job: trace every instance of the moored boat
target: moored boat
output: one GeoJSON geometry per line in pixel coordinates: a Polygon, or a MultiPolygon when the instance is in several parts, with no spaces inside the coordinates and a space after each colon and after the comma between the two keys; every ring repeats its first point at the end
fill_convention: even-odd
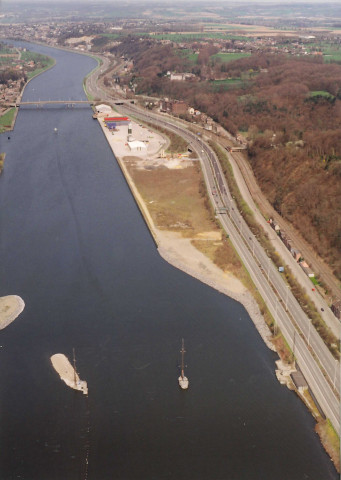
{"type": "Polygon", "coordinates": [[[184,355],[186,351],[185,352],[184,343],[184,339],[182,339],[182,348],[180,352],[181,352],[181,374],[178,379],[180,388],[183,389],[188,389],[189,383],[189,381],[187,377],[185,376],[184,371],[185,366],[184,365],[184,355]]]}

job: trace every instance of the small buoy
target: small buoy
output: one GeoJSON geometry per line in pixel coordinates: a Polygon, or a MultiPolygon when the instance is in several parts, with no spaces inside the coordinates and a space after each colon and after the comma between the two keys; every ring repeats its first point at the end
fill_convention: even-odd
{"type": "Polygon", "coordinates": [[[58,129],[56,128],[54,128],[54,130],[57,134],[58,129]]]}
{"type": "Polygon", "coordinates": [[[9,139],[12,137],[8,136],[8,140],[9,139]]]}

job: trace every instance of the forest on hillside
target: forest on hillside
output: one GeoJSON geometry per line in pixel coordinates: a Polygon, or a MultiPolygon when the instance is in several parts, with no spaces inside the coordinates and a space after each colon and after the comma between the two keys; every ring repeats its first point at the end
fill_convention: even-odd
{"type": "Polygon", "coordinates": [[[282,55],[256,54],[224,64],[212,60],[215,50],[213,44],[201,47],[196,63],[191,65],[186,57],[182,56],[170,45],[156,44],[147,39],[142,41],[128,38],[115,48],[115,53],[129,57],[134,63],[134,68],[127,81],[132,80],[137,84],[136,93],[163,96],[185,101],[190,105],[209,115],[234,135],[241,132],[248,140],[248,157],[259,184],[273,206],[282,216],[291,221],[315,249],[333,268],[336,275],[341,279],[341,66],[337,64],[324,64],[321,58],[307,57],[290,57],[282,55]],[[196,81],[171,81],[166,71],[189,72],[196,74],[196,81]],[[228,79],[243,79],[234,86],[211,89],[216,79],[221,77],[228,79]]]}

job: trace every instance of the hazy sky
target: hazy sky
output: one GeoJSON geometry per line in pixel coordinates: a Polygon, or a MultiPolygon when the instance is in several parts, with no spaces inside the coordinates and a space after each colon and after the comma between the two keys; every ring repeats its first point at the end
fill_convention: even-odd
{"type": "MultiPolygon", "coordinates": [[[[332,4],[341,5],[341,0],[322,1],[320,0],[214,0],[214,3],[219,2],[227,4],[237,5],[239,3],[245,3],[260,4],[269,3],[277,5],[288,4],[292,3],[297,4],[319,4],[322,6],[325,4],[332,4]]],[[[93,4],[98,3],[110,3],[113,7],[117,3],[123,3],[119,0],[2,0],[3,4],[24,2],[25,3],[34,3],[41,2],[48,3],[51,5],[61,3],[89,3],[93,4]]],[[[173,3],[176,4],[185,2],[186,3],[202,3],[208,5],[212,2],[208,0],[123,0],[124,4],[128,1],[130,3],[147,3],[152,2],[169,4],[173,3]]],[[[1,0],[0,1],[1,6],[1,0]]]]}

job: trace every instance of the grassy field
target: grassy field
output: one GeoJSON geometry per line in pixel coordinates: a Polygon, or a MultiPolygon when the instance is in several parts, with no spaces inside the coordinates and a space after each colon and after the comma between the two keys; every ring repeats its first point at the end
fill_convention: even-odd
{"type": "Polygon", "coordinates": [[[190,63],[194,65],[197,63],[198,55],[199,54],[193,53],[194,52],[190,49],[177,49],[176,52],[177,56],[181,57],[182,58],[186,58],[190,63]]]}
{"type": "Polygon", "coordinates": [[[36,63],[40,63],[41,67],[27,73],[27,78],[29,79],[42,72],[53,65],[55,61],[50,57],[33,52],[27,51],[26,52],[22,52],[22,59],[27,62],[32,61],[36,63]]]}
{"type": "Polygon", "coordinates": [[[251,56],[251,54],[247,53],[218,53],[214,55],[213,54],[212,58],[216,58],[221,60],[222,63],[227,63],[242,58],[251,56]]]}
{"type": "Polygon", "coordinates": [[[145,126],[146,125],[153,130],[161,132],[161,134],[169,138],[169,145],[166,151],[168,153],[176,154],[179,153],[183,153],[187,151],[188,146],[188,142],[186,141],[180,136],[173,132],[172,132],[154,124],[149,124],[151,123],[144,122],[145,126]]]}
{"type": "Polygon", "coordinates": [[[326,91],[311,91],[313,92],[309,92],[309,97],[324,97],[328,99],[333,100],[335,97],[333,95],[326,91]]]}
{"type": "Polygon", "coordinates": [[[256,28],[255,26],[249,25],[239,25],[233,24],[235,25],[227,24],[222,24],[224,23],[217,24],[207,23],[204,25],[205,31],[216,30],[228,31],[243,30],[255,30],[256,28]]]}
{"type": "Polygon", "coordinates": [[[198,40],[202,40],[206,38],[209,39],[227,39],[244,40],[248,39],[249,40],[253,40],[247,37],[235,35],[231,35],[227,33],[223,32],[201,32],[199,33],[177,33],[161,34],[151,35],[155,38],[161,40],[170,40],[176,43],[181,43],[192,42],[198,40]]]}
{"type": "Polygon", "coordinates": [[[141,170],[129,165],[129,172],[148,207],[156,226],[162,229],[180,232],[185,236],[190,237],[204,231],[218,230],[212,219],[211,215],[205,204],[205,198],[202,189],[203,178],[200,169],[194,166],[182,169],[170,169],[162,167],[156,168],[152,170],[141,170]]]}
{"type": "Polygon", "coordinates": [[[4,66],[7,65],[11,65],[15,57],[11,57],[3,56],[0,55],[0,65],[4,66]]]}
{"type": "Polygon", "coordinates": [[[4,153],[0,153],[0,175],[2,172],[4,167],[4,163],[6,154],[4,153]]]}
{"type": "Polygon", "coordinates": [[[325,63],[340,62],[341,62],[341,45],[331,44],[333,43],[323,42],[319,43],[315,42],[315,43],[310,44],[308,50],[310,52],[319,51],[323,53],[323,58],[325,63]]]}
{"type": "Polygon", "coordinates": [[[18,57],[18,52],[16,49],[8,47],[9,46],[0,43],[0,65],[4,66],[5,65],[11,65],[13,61],[15,61],[18,57]]]}
{"type": "Polygon", "coordinates": [[[14,108],[12,108],[2,116],[0,118],[0,133],[1,133],[7,130],[12,124],[13,119],[15,114],[16,109],[14,108]]]}
{"type": "Polygon", "coordinates": [[[114,33],[112,34],[102,34],[101,37],[104,37],[109,38],[114,40],[118,38],[121,34],[119,33],[114,33]]]}
{"type": "Polygon", "coordinates": [[[241,86],[243,82],[244,81],[240,78],[230,78],[232,79],[215,80],[211,82],[208,83],[210,89],[214,91],[223,91],[228,90],[232,88],[237,88],[241,86]]]}
{"type": "Polygon", "coordinates": [[[340,438],[334,429],[329,420],[320,420],[316,426],[315,429],[319,435],[324,446],[326,450],[332,459],[336,467],[338,472],[340,472],[340,438]]]}

